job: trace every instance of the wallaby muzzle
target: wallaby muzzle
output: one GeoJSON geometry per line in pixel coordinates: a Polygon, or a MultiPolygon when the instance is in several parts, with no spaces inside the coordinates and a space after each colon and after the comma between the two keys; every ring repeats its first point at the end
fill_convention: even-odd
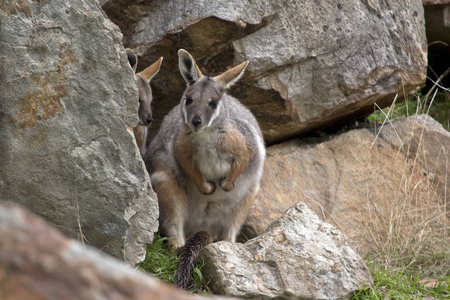
{"type": "Polygon", "coordinates": [[[198,129],[202,123],[202,121],[200,117],[196,116],[195,116],[192,121],[192,123],[195,129],[198,129]]]}

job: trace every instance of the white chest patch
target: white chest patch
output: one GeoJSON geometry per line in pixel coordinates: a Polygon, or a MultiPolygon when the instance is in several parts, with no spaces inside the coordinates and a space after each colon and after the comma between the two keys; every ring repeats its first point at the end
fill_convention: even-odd
{"type": "Polygon", "coordinates": [[[221,138],[219,130],[209,130],[205,132],[196,133],[195,137],[193,141],[197,150],[194,156],[194,163],[207,181],[216,182],[226,177],[231,167],[232,157],[229,155],[220,151],[220,144],[221,138]]]}

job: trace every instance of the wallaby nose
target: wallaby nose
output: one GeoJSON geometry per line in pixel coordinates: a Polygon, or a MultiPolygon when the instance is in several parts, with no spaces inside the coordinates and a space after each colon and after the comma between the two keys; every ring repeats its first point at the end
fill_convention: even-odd
{"type": "Polygon", "coordinates": [[[152,117],[148,117],[147,119],[147,123],[150,124],[151,124],[153,120],[152,117]]]}
{"type": "Polygon", "coordinates": [[[202,122],[200,117],[194,117],[192,121],[192,125],[193,123],[194,127],[199,127],[197,126],[201,125],[202,122]]]}

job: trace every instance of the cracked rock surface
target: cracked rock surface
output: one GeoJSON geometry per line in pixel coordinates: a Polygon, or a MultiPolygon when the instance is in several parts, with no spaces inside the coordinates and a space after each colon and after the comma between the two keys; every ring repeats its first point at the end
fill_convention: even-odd
{"type": "Polygon", "coordinates": [[[179,73],[176,52],[181,48],[188,50],[196,59],[201,69],[208,75],[216,75],[246,59],[250,62],[243,79],[230,92],[251,109],[260,123],[265,139],[269,144],[281,141],[317,128],[323,128],[370,114],[374,109],[374,102],[383,107],[391,104],[396,94],[403,100],[403,93],[409,93],[425,81],[427,58],[427,49],[423,8],[421,0],[377,1],[360,0],[340,1],[287,0],[279,1],[184,1],[180,0],[164,1],[138,1],[106,0],[101,2],[106,13],[120,28],[124,36],[124,45],[133,48],[139,56],[141,69],[161,56],[165,58],[161,71],[152,83],[155,90],[155,126],[151,129],[156,132],[158,123],[167,112],[178,103],[185,85],[179,73]]]}
{"type": "Polygon", "coordinates": [[[363,260],[349,244],[345,236],[331,225],[322,221],[303,203],[299,202],[287,211],[279,220],[275,222],[260,236],[250,240],[244,244],[224,242],[213,243],[200,252],[205,262],[204,271],[205,277],[210,280],[212,289],[217,293],[245,298],[268,299],[348,299],[353,295],[353,291],[360,289],[363,285],[368,286],[372,285],[373,280],[363,260]]]}
{"type": "Polygon", "coordinates": [[[115,25],[109,21],[96,2],[79,0],[69,1],[50,0],[46,1],[9,1],[0,3],[0,89],[1,93],[0,110],[0,191],[3,199],[17,202],[45,219],[70,237],[76,238],[135,265],[144,258],[146,245],[152,241],[157,225],[158,212],[156,198],[153,192],[133,138],[126,130],[126,124],[133,127],[137,124],[138,95],[133,72],[129,66],[121,40],[122,36],[115,25]]]}

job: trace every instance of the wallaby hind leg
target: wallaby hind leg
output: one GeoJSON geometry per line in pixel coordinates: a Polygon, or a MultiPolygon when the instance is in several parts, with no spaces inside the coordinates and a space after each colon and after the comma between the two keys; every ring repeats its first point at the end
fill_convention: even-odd
{"type": "Polygon", "coordinates": [[[179,185],[173,173],[165,170],[159,170],[161,171],[156,171],[151,174],[151,181],[154,189],[158,196],[158,200],[160,208],[160,220],[163,231],[167,236],[169,241],[169,248],[176,249],[181,247],[185,244],[184,229],[184,222],[186,217],[188,198],[185,189],[179,185]]]}
{"type": "Polygon", "coordinates": [[[241,228],[247,217],[249,211],[254,202],[258,189],[257,187],[254,187],[247,195],[238,205],[233,208],[228,217],[228,223],[225,227],[220,237],[220,240],[230,241],[231,242],[235,242],[237,236],[241,228]]]}

